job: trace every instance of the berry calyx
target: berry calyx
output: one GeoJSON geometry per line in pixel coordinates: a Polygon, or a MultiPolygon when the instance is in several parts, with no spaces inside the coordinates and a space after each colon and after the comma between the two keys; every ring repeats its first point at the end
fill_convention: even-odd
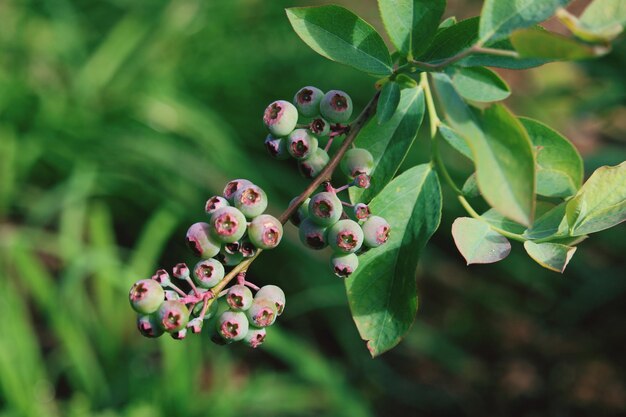
{"type": "Polygon", "coordinates": [[[295,94],[293,102],[301,114],[306,117],[314,117],[320,114],[320,103],[324,95],[324,93],[318,88],[310,86],[307,86],[302,88],[295,94]]]}
{"type": "Polygon", "coordinates": [[[348,122],[352,114],[353,110],[352,100],[348,94],[339,90],[331,90],[325,94],[320,103],[320,113],[325,119],[332,123],[344,123],[348,122]]]}
{"type": "Polygon", "coordinates": [[[290,133],[287,139],[287,150],[290,155],[296,159],[301,160],[308,158],[311,155],[318,149],[318,139],[309,134],[308,130],[304,129],[297,129],[290,133]]]}
{"type": "Polygon", "coordinates": [[[241,187],[233,196],[233,203],[235,207],[243,213],[246,218],[250,219],[263,213],[267,207],[268,201],[266,194],[261,188],[253,184],[252,184],[241,187]]]}
{"type": "Polygon", "coordinates": [[[255,217],[251,222],[248,228],[248,236],[253,245],[258,248],[266,250],[275,248],[281,241],[283,233],[283,228],[281,223],[273,216],[266,214],[262,214],[262,215],[255,217]]]}
{"type": "Polygon", "coordinates": [[[326,235],[327,231],[327,227],[316,224],[311,218],[307,218],[300,224],[299,231],[299,237],[302,243],[307,247],[314,250],[320,250],[328,246],[326,235]]]}
{"type": "Polygon", "coordinates": [[[275,285],[265,285],[258,290],[254,298],[260,299],[264,299],[268,300],[273,303],[276,307],[277,311],[277,315],[281,315],[284,311],[286,299],[283,290],[279,287],[275,285]]]}
{"type": "Polygon", "coordinates": [[[363,203],[359,203],[354,206],[354,213],[355,217],[359,220],[364,220],[368,218],[371,214],[371,210],[370,212],[369,206],[363,203]]]}
{"type": "Polygon", "coordinates": [[[159,326],[157,318],[152,314],[147,315],[137,315],[137,328],[140,333],[145,337],[151,338],[155,338],[161,336],[165,331],[159,326]]]}
{"type": "Polygon", "coordinates": [[[345,219],[339,221],[329,228],[327,235],[329,245],[336,253],[352,253],[357,251],[362,246],[364,238],[363,231],[359,225],[359,224],[352,220],[345,219]]]}
{"type": "Polygon", "coordinates": [[[220,208],[229,206],[230,205],[228,201],[228,200],[223,197],[219,196],[213,196],[209,198],[205,204],[205,211],[207,215],[210,215],[215,211],[220,208]]]}
{"type": "Polygon", "coordinates": [[[242,238],[246,231],[247,222],[243,213],[235,207],[224,207],[215,211],[211,216],[210,220],[211,230],[214,236],[220,241],[224,243],[232,243],[237,241],[242,238]]]}
{"type": "Polygon", "coordinates": [[[364,238],[364,243],[367,247],[374,248],[383,244],[388,241],[390,230],[390,225],[385,219],[379,216],[371,216],[363,223],[362,227],[364,238]]]}
{"type": "Polygon", "coordinates": [[[256,327],[267,327],[273,324],[277,316],[277,309],[274,303],[269,300],[255,297],[250,308],[245,312],[251,324],[256,327]]]}
{"type": "Polygon", "coordinates": [[[249,329],[249,323],[246,316],[243,312],[227,311],[220,315],[217,321],[217,330],[220,336],[227,341],[234,341],[243,340],[249,329]]]}
{"type": "Polygon", "coordinates": [[[269,154],[274,158],[280,160],[288,159],[290,155],[287,151],[286,143],[286,139],[274,137],[273,135],[269,134],[266,138],[264,144],[269,154]]]}
{"type": "Polygon", "coordinates": [[[237,191],[243,187],[248,185],[252,185],[251,181],[244,179],[236,179],[228,182],[223,191],[223,197],[227,199],[231,203],[234,195],[237,191]]]}
{"type": "Polygon", "coordinates": [[[189,311],[185,305],[180,301],[171,300],[169,301],[164,301],[160,306],[157,312],[157,316],[161,327],[168,332],[175,332],[185,328],[189,319],[189,311]]]}
{"type": "Polygon", "coordinates": [[[225,272],[224,267],[220,262],[213,258],[210,258],[199,262],[194,266],[193,275],[194,282],[199,286],[203,288],[210,289],[216,285],[224,278],[225,272]]]}
{"type": "Polygon", "coordinates": [[[330,265],[335,275],[341,278],[346,278],[352,274],[357,268],[359,263],[358,256],[354,253],[344,254],[340,254],[336,253],[331,256],[330,261],[330,265]]]}
{"type": "Polygon", "coordinates": [[[321,192],[312,197],[309,203],[309,215],[312,221],[323,226],[329,226],[335,223],[340,219],[343,212],[342,204],[338,197],[334,193],[328,192],[321,192]]]}
{"type": "Polygon", "coordinates": [[[144,314],[149,314],[156,311],[164,300],[164,291],[161,285],[153,279],[143,279],[134,283],[129,292],[129,299],[131,306],[137,313],[144,314]]]}
{"type": "Polygon", "coordinates": [[[253,295],[250,289],[244,285],[234,285],[230,287],[225,297],[228,304],[231,310],[236,311],[242,311],[246,310],[251,306],[253,299],[253,295]]]}
{"type": "Polygon", "coordinates": [[[243,340],[246,344],[253,348],[257,348],[265,341],[266,335],[266,328],[258,328],[250,326],[248,331],[245,336],[243,340]]]}

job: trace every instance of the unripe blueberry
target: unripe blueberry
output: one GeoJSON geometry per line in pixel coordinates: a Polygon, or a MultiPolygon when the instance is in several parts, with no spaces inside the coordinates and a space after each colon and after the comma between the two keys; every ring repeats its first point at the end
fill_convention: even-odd
{"type": "Polygon", "coordinates": [[[296,126],[298,119],[298,112],[295,106],[288,102],[283,100],[279,100],[270,104],[265,110],[263,118],[264,123],[272,135],[279,137],[285,136],[292,132],[296,126]]]}
{"type": "Polygon", "coordinates": [[[177,263],[173,268],[173,275],[175,278],[184,280],[190,276],[190,272],[188,266],[184,263],[177,263]]]}
{"type": "Polygon", "coordinates": [[[241,211],[234,207],[224,207],[217,210],[212,214],[210,219],[211,231],[218,240],[224,243],[230,243],[235,242],[242,238],[246,231],[247,223],[245,216],[241,211]]]}
{"type": "Polygon", "coordinates": [[[379,216],[371,216],[363,223],[362,227],[364,236],[364,243],[367,247],[374,248],[384,244],[388,239],[390,231],[390,225],[385,219],[379,216]]]}
{"type": "Polygon", "coordinates": [[[325,168],[328,163],[330,159],[328,154],[323,148],[318,148],[315,153],[312,154],[307,158],[303,160],[299,160],[298,163],[299,170],[304,177],[310,179],[314,178],[325,168]]]}
{"type": "Polygon", "coordinates": [[[194,280],[197,285],[203,288],[211,288],[218,284],[223,279],[225,272],[223,265],[217,260],[213,258],[211,258],[200,261],[194,266],[193,275],[194,280]]]}
{"type": "Polygon", "coordinates": [[[274,137],[273,135],[269,134],[266,138],[264,143],[267,151],[274,158],[280,160],[288,159],[290,155],[287,151],[286,140],[287,139],[274,137]]]}
{"type": "Polygon", "coordinates": [[[200,222],[191,225],[186,234],[186,241],[187,245],[193,252],[197,256],[205,258],[210,258],[218,254],[221,246],[211,234],[211,228],[208,223],[200,222]]]}
{"type": "Polygon", "coordinates": [[[171,337],[176,340],[182,340],[186,338],[187,334],[187,328],[184,328],[179,330],[173,331],[170,333],[171,337]]]}
{"type": "Polygon", "coordinates": [[[320,103],[320,110],[322,117],[332,123],[343,123],[348,122],[352,114],[353,110],[352,100],[348,94],[339,90],[331,90],[325,94],[320,103]]]}
{"type": "Polygon", "coordinates": [[[357,268],[359,263],[358,257],[355,253],[343,254],[338,254],[336,253],[331,256],[330,265],[334,272],[338,277],[345,278],[352,274],[357,268]]]}
{"type": "Polygon", "coordinates": [[[164,293],[164,300],[178,300],[180,299],[180,295],[175,291],[173,290],[165,290],[164,293]]]}
{"type": "MultiPolygon", "coordinates": [[[[305,218],[308,217],[308,205],[310,201],[310,198],[307,198],[299,207],[290,218],[291,223],[297,227],[298,227],[305,218]]],[[[293,202],[299,197],[294,197],[296,198],[292,199],[289,205],[293,204],[293,202]]]]}
{"type": "Polygon", "coordinates": [[[254,218],[251,222],[248,228],[248,236],[253,245],[261,249],[273,249],[280,243],[283,233],[283,228],[281,223],[273,216],[267,214],[263,214],[254,218]]]}
{"type": "Polygon", "coordinates": [[[250,326],[248,331],[245,336],[243,340],[246,344],[253,348],[259,347],[265,340],[266,336],[266,328],[257,328],[250,326]]]}
{"type": "Polygon", "coordinates": [[[340,164],[342,170],[347,177],[353,178],[361,174],[371,175],[370,174],[374,165],[374,159],[370,152],[362,148],[353,148],[346,152],[340,164]]]}
{"type": "Polygon", "coordinates": [[[158,269],[152,277],[152,279],[159,283],[162,287],[167,287],[170,283],[171,282],[170,277],[168,273],[165,269],[158,269]]]}
{"type": "Polygon", "coordinates": [[[328,246],[327,239],[326,240],[327,227],[316,224],[310,217],[305,219],[300,225],[299,230],[299,236],[302,243],[308,248],[316,250],[320,250],[328,246]]]}
{"type": "Polygon", "coordinates": [[[299,113],[306,117],[314,117],[320,114],[320,102],[325,94],[320,89],[311,86],[307,86],[300,89],[295,95],[293,101],[299,113]]]}
{"type": "Polygon", "coordinates": [[[236,179],[228,182],[223,191],[223,197],[227,199],[229,203],[232,203],[232,199],[235,193],[241,188],[247,185],[251,185],[253,183],[248,180],[244,179],[236,179]]]}
{"type": "Polygon", "coordinates": [[[313,222],[323,226],[329,226],[337,222],[341,217],[343,210],[342,204],[339,198],[334,193],[328,192],[320,192],[312,197],[309,203],[309,216],[313,222]]]}
{"type": "Polygon", "coordinates": [[[249,329],[249,323],[246,316],[243,312],[226,311],[217,319],[217,331],[225,340],[234,341],[243,340],[249,329]]]}
{"type": "Polygon", "coordinates": [[[358,223],[352,220],[347,219],[343,220],[340,220],[328,229],[327,236],[329,245],[336,253],[352,253],[357,251],[362,246],[364,238],[363,230],[361,228],[358,223]]]}
{"type": "Polygon", "coordinates": [[[191,330],[191,332],[195,334],[199,334],[201,331],[203,326],[204,320],[198,317],[195,318],[189,321],[186,327],[191,330]]]}
{"type": "Polygon", "coordinates": [[[143,279],[134,283],[129,292],[129,298],[131,306],[135,311],[141,314],[149,314],[156,311],[164,300],[164,291],[159,283],[151,279],[143,279]]]}
{"type": "Polygon", "coordinates": [[[221,263],[225,266],[233,266],[237,265],[243,261],[244,257],[240,252],[233,253],[231,254],[225,251],[226,250],[221,250],[219,254],[215,258],[221,263]]]}
{"type": "Polygon", "coordinates": [[[158,321],[153,314],[147,315],[137,315],[137,327],[140,333],[144,336],[150,338],[155,338],[161,336],[164,332],[162,328],[158,325],[158,321]]]}
{"type": "Polygon", "coordinates": [[[255,297],[250,308],[245,312],[250,323],[251,324],[256,327],[267,327],[273,324],[277,316],[277,309],[274,303],[269,300],[255,297]]]}
{"type": "Polygon", "coordinates": [[[229,206],[230,205],[228,201],[226,198],[219,196],[213,196],[209,198],[205,204],[205,210],[206,214],[210,216],[213,212],[220,208],[229,206]]]}
{"type": "Polygon", "coordinates": [[[267,195],[261,188],[253,184],[249,184],[239,189],[233,196],[233,205],[244,214],[246,218],[250,219],[263,213],[267,207],[268,203],[267,195]]]}
{"type": "Polygon", "coordinates": [[[244,238],[240,243],[239,253],[245,258],[249,258],[254,256],[258,251],[258,248],[248,239],[250,238],[244,238]]]}
{"type": "Polygon", "coordinates": [[[318,117],[311,122],[309,126],[311,132],[318,137],[324,137],[329,135],[331,130],[329,122],[322,118],[318,117]]]}
{"type": "Polygon", "coordinates": [[[244,285],[234,285],[230,287],[225,297],[228,304],[231,310],[236,311],[242,311],[246,310],[251,306],[253,299],[253,295],[250,289],[244,285]]]}
{"type": "Polygon", "coordinates": [[[260,299],[266,299],[272,302],[276,306],[277,310],[277,314],[280,315],[283,313],[285,306],[285,295],[282,289],[275,285],[267,285],[260,288],[256,293],[255,298],[260,299]]]}
{"type": "Polygon", "coordinates": [[[354,186],[365,189],[369,188],[371,183],[370,176],[366,174],[359,174],[354,178],[353,183],[354,186]]]}
{"type": "Polygon", "coordinates": [[[359,220],[364,220],[368,218],[371,214],[371,210],[370,212],[369,206],[363,203],[359,203],[354,206],[354,213],[355,217],[359,220]]]}
{"type": "Polygon", "coordinates": [[[308,130],[304,129],[297,129],[290,133],[287,139],[287,150],[290,155],[296,159],[301,160],[305,159],[314,153],[318,148],[318,141],[316,137],[310,134],[308,130]]]}
{"type": "Polygon", "coordinates": [[[168,332],[175,332],[184,328],[189,320],[189,311],[185,305],[180,301],[169,300],[171,301],[164,301],[161,305],[156,313],[161,327],[168,332]]]}

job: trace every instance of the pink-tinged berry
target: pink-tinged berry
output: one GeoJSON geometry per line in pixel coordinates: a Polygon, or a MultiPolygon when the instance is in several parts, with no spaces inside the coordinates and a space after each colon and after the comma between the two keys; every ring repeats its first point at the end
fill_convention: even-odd
{"type": "Polygon", "coordinates": [[[156,311],[164,300],[164,291],[161,285],[153,279],[143,279],[134,283],[129,292],[129,299],[131,306],[137,313],[144,314],[149,314],[156,311]]]}
{"type": "Polygon", "coordinates": [[[219,283],[224,277],[225,273],[224,266],[217,260],[213,258],[207,259],[199,262],[194,266],[193,273],[194,282],[200,287],[210,289],[219,283]]]}
{"type": "Polygon", "coordinates": [[[158,321],[154,315],[150,314],[151,315],[137,315],[137,328],[142,335],[149,338],[155,338],[161,336],[164,332],[162,328],[158,325],[158,321]]]}
{"type": "Polygon", "coordinates": [[[327,227],[317,224],[309,217],[302,222],[299,227],[299,237],[302,243],[308,248],[316,250],[320,250],[328,246],[326,235],[327,231],[327,227]]]}
{"type": "Polygon", "coordinates": [[[176,278],[184,280],[190,276],[190,271],[188,267],[185,263],[177,263],[173,268],[173,276],[176,278]]]}
{"type": "Polygon", "coordinates": [[[283,228],[281,223],[273,216],[267,214],[263,214],[254,218],[251,222],[248,228],[248,237],[255,247],[266,250],[275,248],[281,241],[283,233],[283,228]]]}
{"type": "Polygon", "coordinates": [[[228,341],[234,341],[243,340],[249,329],[249,323],[244,312],[226,311],[220,315],[217,321],[217,331],[222,338],[228,341]]]}
{"type": "Polygon", "coordinates": [[[341,162],[340,166],[345,175],[351,178],[354,178],[361,174],[370,175],[374,165],[374,159],[370,152],[362,148],[353,148],[346,152],[341,162]]]}
{"type": "Polygon", "coordinates": [[[379,216],[371,216],[363,223],[362,228],[364,236],[364,243],[367,247],[374,248],[384,244],[388,240],[390,232],[390,225],[385,219],[379,216]]]}
{"type": "Polygon", "coordinates": [[[359,203],[354,206],[354,213],[355,217],[359,220],[364,220],[368,218],[371,214],[371,210],[370,212],[369,206],[363,203],[359,203]]]}
{"type": "Polygon", "coordinates": [[[353,181],[353,185],[359,188],[365,189],[369,188],[371,184],[371,180],[369,175],[365,174],[360,174],[355,177],[353,181]]]}
{"type": "Polygon", "coordinates": [[[274,323],[277,316],[277,309],[274,303],[269,300],[255,297],[250,308],[246,312],[247,318],[252,326],[261,328],[270,326],[274,323]]]}
{"type": "Polygon", "coordinates": [[[287,151],[286,139],[282,138],[277,138],[270,134],[266,138],[264,143],[267,151],[273,158],[280,160],[288,159],[290,155],[287,151]]]}
{"type": "Polygon", "coordinates": [[[210,221],[211,231],[214,237],[221,242],[226,243],[232,243],[237,241],[242,238],[246,231],[247,223],[245,216],[241,211],[234,207],[224,207],[215,211],[211,216],[210,221]]]}
{"type": "Polygon", "coordinates": [[[244,179],[236,179],[228,182],[223,191],[223,197],[227,199],[229,203],[232,203],[232,199],[234,195],[237,191],[243,187],[248,185],[252,185],[251,181],[244,179]]]}
{"type": "Polygon", "coordinates": [[[318,148],[315,153],[311,154],[308,158],[298,161],[298,167],[300,172],[305,178],[312,179],[318,176],[320,173],[326,166],[329,162],[330,159],[328,154],[323,148],[318,148]]]}
{"type": "Polygon", "coordinates": [[[195,318],[189,321],[186,327],[188,329],[193,333],[198,335],[201,331],[203,326],[204,320],[198,317],[195,318]]]}
{"type": "Polygon", "coordinates": [[[331,256],[330,265],[335,275],[341,278],[346,278],[352,274],[357,268],[359,263],[358,257],[355,253],[343,254],[338,254],[336,253],[331,256]]]}
{"type": "Polygon", "coordinates": [[[180,299],[180,295],[175,291],[173,290],[165,290],[164,293],[164,300],[168,301],[169,300],[178,300],[180,299]]]}
{"type": "Polygon", "coordinates": [[[167,287],[171,282],[170,277],[168,273],[165,269],[158,269],[152,277],[152,279],[159,283],[162,287],[167,287]]]}
{"type": "Polygon", "coordinates": [[[329,135],[331,130],[330,123],[324,119],[320,117],[318,117],[309,124],[309,128],[312,133],[318,137],[324,137],[329,135]]]}
{"type": "Polygon", "coordinates": [[[314,117],[320,114],[320,103],[324,95],[323,91],[315,87],[307,86],[302,88],[295,94],[293,102],[295,105],[299,113],[305,117],[314,117]]]}
{"type": "Polygon", "coordinates": [[[266,336],[266,328],[257,328],[250,326],[248,331],[245,336],[243,340],[246,344],[253,348],[259,347],[265,340],[266,336]]]}
{"type": "Polygon", "coordinates": [[[285,295],[282,289],[275,285],[267,285],[260,288],[256,293],[255,298],[260,299],[264,299],[268,300],[273,303],[276,307],[278,315],[281,315],[284,311],[286,299],[285,300],[285,295]]]}
{"type": "Polygon", "coordinates": [[[210,216],[213,212],[220,208],[229,206],[230,205],[227,199],[223,197],[219,196],[213,196],[209,198],[205,204],[205,210],[206,214],[210,216]]]}
{"type": "Polygon", "coordinates": [[[251,306],[253,299],[253,295],[250,289],[244,285],[232,285],[229,289],[225,297],[228,304],[231,310],[236,311],[242,311],[246,310],[251,306]]]}
{"type": "Polygon", "coordinates": [[[329,226],[335,223],[340,219],[343,212],[342,204],[338,197],[334,193],[328,192],[322,192],[312,196],[309,205],[309,216],[313,222],[323,226],[329,226]]]}
{"type": "Polygon", "coordinates": [[[287,137],[287,152],[293,157],[298,160],[302,160],[307,158],[314,153],[318,148],[318,141],[316,137],[310,134],[308,130],[304,129],[296,129],[287,137]]]}
{"type": "Polygon", "coordinates": [[[211,234],[211,229],[209,223],[199,222],[190,226],[186,234],[186,242],[188,246],[196,256],[206,258],[211,258],[219,253],[221,246],[211,234]]]}
{"type": "Polygon", "coordinates": [[[270,104],[265,110],[263,118],[264,123],[272,135],[278,137],[282,137],[287,135],[295,129],[298,119],[298,111],[294,105],[284,100],[279,100],[270,104]]]}
{"type": "Polygon", "coordinates": [[[347,219],[343,220],[340,220],[328,229],[327,236],[329,246],[337,253],[352,253],[357,251],[362,246],[364,239],[363,231],[359,225],[359,224],[352,220],[347,219]]]}
{"type": "Polygon", "coordinates": [[[179,330],[173,331],[170,333],[171,337],[176,340],[182,340],[186,338],[187,334],[187,328],[184,328],[179,330]]]}
{"type": "Polygon", "coordinates": [[[233,196],[233,205],[243,213],[246,218],[250,219],[263,213],[267,207],[268,201],[266,194],[261,188],[253,184],[250,184],[239,189],[233,196]]]}
{"type": "Polygon", "coordinates": [[[164,301],[158,309],[157,314],[160,326],[167,332],[175,332],[185,328],[189,320],[189,311],[185,305],[180,301],[170,300],[172,301],[164,301]]]}
{"type": "MultiPolygon", "coordinates": [[[[298,227],[307,216],[308,218],[308,205],[310,201],[310,198],[307,198],[298,208],[290,218],[291,223],[295,226],[298,227]]],[[[295,201],[298,197],[295,197],[295,198],[291,200],[290,205],[295,201]]]]}
{"type": "Polygon", "coordinates": [[[325,94],[320,103],[320,110],[322,117],[332,123],[344,123],[348,122],[352,114],[353,110],[352,100],[348,94],[339,90],[331,90],[325,94]]]}
{"type": "Polygon", "coordinates": [[[233,266],[237,265],[243,261],[244,257],[242,253],[240,252],[233,253],[229,253],[223,250],[214,258],[216,259],[225,266],[233,266]]]}

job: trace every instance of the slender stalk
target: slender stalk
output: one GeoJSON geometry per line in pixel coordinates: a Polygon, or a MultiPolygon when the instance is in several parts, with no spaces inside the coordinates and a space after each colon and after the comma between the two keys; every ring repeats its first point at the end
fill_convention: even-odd
{"type": "Polygon", "coordinates": [[[467,48],[452,56],[435,63],[411,60],[408,63],[397,68],[394,75],[403,72],[411,72],[415,68],[428,72],[433,72],[440,71],[472,54],[483,54],[508,57],[515,58],[519,58],[519,54],[514,51],[483,47],[481,44],[476,44],[471,47],[467,48]]]}

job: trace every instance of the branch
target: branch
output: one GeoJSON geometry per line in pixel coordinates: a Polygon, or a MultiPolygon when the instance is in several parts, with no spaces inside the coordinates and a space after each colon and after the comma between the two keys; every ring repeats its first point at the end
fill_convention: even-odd
{"type": "Polygon", "coordinates": [[[435,64],[431,63],[412,60],[405,66],[401,67],[397,70],[404,69],[408,66],[413,66],[419,69],[429,72],[433,72],[440,71],[472,54],[483,54],[499,56],[504,56],[514,58],[519,58],[519,54],[514,51],[499,49],[482,47],[480,43],[473,46],[462,51],[451,57],[445,59],[435,64]]]}

